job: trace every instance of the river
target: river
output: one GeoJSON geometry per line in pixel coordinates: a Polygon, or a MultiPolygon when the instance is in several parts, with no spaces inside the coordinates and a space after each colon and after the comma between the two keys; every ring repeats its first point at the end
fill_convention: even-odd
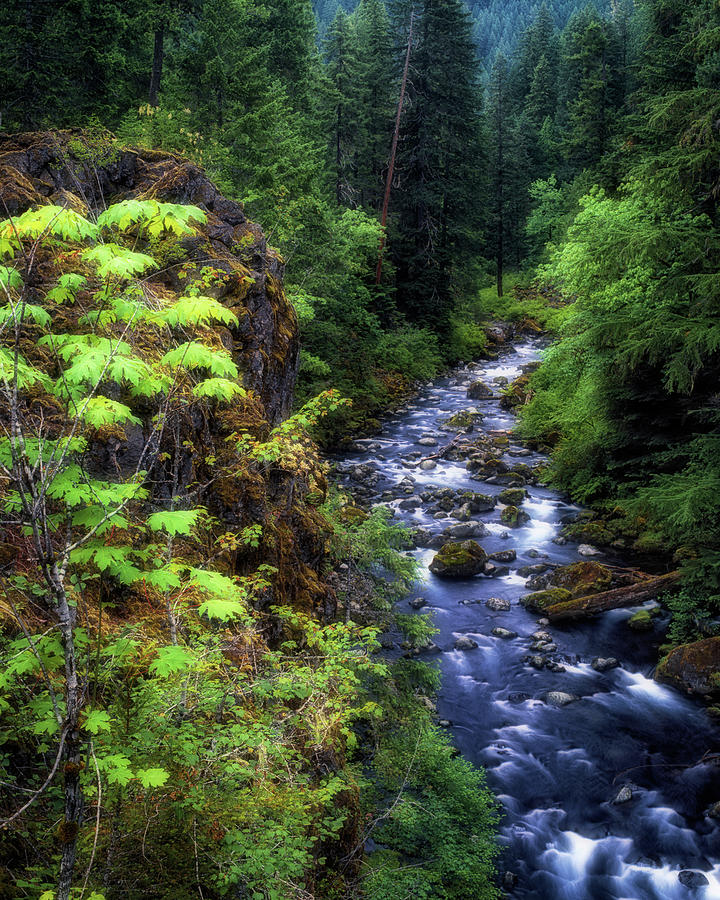
{"type": "MultiPolygon", "coordinates": [[[[563,518],[581,511],[554,490],[531,485],[522,507],[531,517],[522,527],[509,529],[500,522],[501,507],[472,517],[487,527],[484,536],[476,538],[488,553],[512,549],[518,556],[505,573],[459,581],[437,579],[426,569],[436,550],[416,549],[426,575],[411,598],[423,597],[439,631],[434,639],[441,651],[433,656],[443,673],[437,709],[463,756],[487,770],[488,781],[504,808],[500,837],[504,850],[500,868],[509,873],[512,897],[537,900],[670,900],[686,898],[720,899],[720,826],[705,810],[720,798],[717,761],[702,758],[718,747],[718,730],[700,705],[651,679],[661,633],[639,634],[628,629],[627,620],[638,608],[613,611],[585,624],[550,628],[556,651],[545,654],[555,671],[531,665],[533,633],[549,630],[518,602],[528,578],[517,571],[523,566],[563,565],[580,560],[577,543],[557,544],[563,518]],[[620,666],[598,673],[590,664],[594,658],[617,657],[620,666]],[[548,691],[563,691],[577,698],[561,707],[547,700],[548,691]],[[510,600],[510,610],[491,611],[484,602],[491,597],[510,600]],[[455,641],[466,635],[479,645],[467,651],[455,649],[455,641]],[[490,632],[500,626],[518,637],[496,637],[490,632]],[[633,799],[613,803],[626,785],[633,799]]],[[[406,524],[439,533],[458,520],[427,511],[430,501],[412,509],[398,508],[403,499],[443,487],[497,494],[506,486],[471,479],[464,462],[440,459],[432,470],[417,469],[418,459],[437,450],[416,442],[435,438],[441,447],[454,436],[438,429],[455,412],[474,406],[485,415],[475,432],[503,432],[513,427],[515,417],[499,408],[497,379],[512,379],[541,355],[540,341],[519,342],[498,360],[473,364],[429,385],[399,412],[388,418],[378,436],[358,442],[338,465],[342,480],[364,492],[367,501],[388,503],[406,524]],[[468,401],[467,386],[477,379],[494,388],[494,398],[468,401]]],[[[543,459],[511,439],[503,458],[510,466],[519,462],[534,465],[543,459]]]]}

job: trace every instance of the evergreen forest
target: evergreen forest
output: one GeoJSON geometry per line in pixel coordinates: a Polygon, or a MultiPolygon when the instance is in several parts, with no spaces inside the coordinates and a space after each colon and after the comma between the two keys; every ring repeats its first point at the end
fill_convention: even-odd
{"type": "Polygon", "coordinates": [[[717,0],[112,0],[3,0],[0,38],[0,898],[43,900],[416,900],[720,898],[720,794],[712,783],[720,708],[720,10],[717,0]]]}

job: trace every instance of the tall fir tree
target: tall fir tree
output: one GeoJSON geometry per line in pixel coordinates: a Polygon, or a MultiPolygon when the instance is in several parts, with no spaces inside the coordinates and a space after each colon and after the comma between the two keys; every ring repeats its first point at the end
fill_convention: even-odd
{"type": "Polygon", "coordinates": [[[480,117],[479,68],[472,39],[470,16],[461,0],[423,0],[416,13],[418,41],[412,57],[412,77],[408,88],[409,100],[403,121],[398,156],[398,186],[393,195],[395,214],[392,254],[397,268],[398,303],[410,318],[443,328],[448,322],[455,283],[479,250],[479,184],[484,165],[480,117]]]}
{"type": "Polygon", "coordinates": [[[359,56],[358,91],[358,105],[359,129],[357,139],[357,186],[361,206],[378,209],[382,201],[384,175],[387,167],[396,91],[393,62],[393,44],[388,14],[382,0],[361,0],[355,14],[359,56]]]}

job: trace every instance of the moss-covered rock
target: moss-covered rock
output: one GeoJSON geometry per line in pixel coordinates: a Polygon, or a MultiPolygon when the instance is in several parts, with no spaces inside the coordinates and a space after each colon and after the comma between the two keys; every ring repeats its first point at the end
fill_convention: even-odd
{"type": "Polygon", "coordinates": [[[692,694],[709,695],[720,695],[720,636],[715,636],[675,648],[658,665],[655,676],[656,680],[673,686],[692,694]]]}
{"type": "Polygon", "coordinates": [[[650,631],[654,626],[654,619],[662,613],[659,607],[644,609],[640,610],[628,619],[627,624],[632,630],[641,632],[644,631],[650,631]]]}
{"type": "Polygon", "coordinates": [[[475,381],[468,387],[467,394],[467,398],[477,400],[490,398],[494,395],[492,389],[481,381],[475,381]]]}
{"type": "Polygon", "coordinates": [[[507,506],[502,510],[500,518],[502,523],[508,527],[513,528],[521,527],[524,524],[529,521],[530,517],[525,511],[519,509],[515,506],[507,506]]]}
{"type": "Polygon", "coordinates": [[[443,423],[443,429],[461,431],[466,429],[470,430],[477,423],[482,420],[482,415],[478,412],[470,410],[462,410],[452,416],[443,423]]]}
{"type": "Polygon", "coordinates": [[[433,559],[429,566],[430,571],[439,577],[453,579],[470,578],[480,573],[488,559],[486,552],[477,542],[470,540],[459,542],[449,542],[443,545],[433,559]]]}
{"type": "Polygon", "coordinates": [[[530,378],[530,374],[523,374],[514,380],[508,388],[504,391],[500,401],[501,407],[505,409],[513,409],[526,404],[533,395],[529,387],[530,378]]]}
{"type": "Polygon", "coordinates": [[[605,591],[611,589],[613,578],[611,570],[597,562],[589,561],[584,561],[558,568],[553,574],[551,581],[553,585],[570,591],[573,598],[581,597],[605,591]]]}
{"type": "Polygon", "coordinates": [[[500,503],[518,507],[527,498],[527,491],[523,488],[509,488],[500,492],[498,499],[500,503]]]}
{"type": "Polygon", "coordinates": [[[616,538],[616,536],[606,523],[600,520],[586,521],[581,520],[568,526],[564,530],[564,536],[582,543],[587,543],[594,546],[609,546],[616,538]]]}
{"type": "Polygon", "coordinates": [[[547,607],[573,599],[570,591],[563,588],[553,588],[551,589],[535,592],[522,597],[520,601],[522,605],[531,610],[537,612],[543,612],[547,607]]]}

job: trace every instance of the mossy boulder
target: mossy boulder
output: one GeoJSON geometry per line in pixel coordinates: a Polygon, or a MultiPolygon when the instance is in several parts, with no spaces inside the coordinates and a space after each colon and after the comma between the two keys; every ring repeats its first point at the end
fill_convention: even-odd
{"type": "Polygon", "coordinates": [[[553,588],[532,593],[521,598],[521,604],[532,611],[541,612],[550,606],[573,599],[570,591],[563,588],[553,588]]]}
{"type": "Polygon", "coordinates": [[[692,694],[709,695],[720,695],[720,635],[676,647],[658,665],[655,676],[657,681],[671,685],[692,694]]]}
{"type": "Polygon", "coordinates": [[[476,381],[469,386],[467,392],[467,398],[477,400],[492,398],[493,394],[492,389],[481,381],[476,381]]]}
{"type": "Polygon", "coordinates": [[[530,378],[530,374],[523,374],[514,380],[509,387],[505,389],[501,398],[500,403],[501,407],[505,409],[513,409],[526,404],[532,395],[529,386],[530,378]]]}
{"type": "Polygon", "coordinates": [[[652,630],[654,624],[653,620],[662,612],[659,607],[640,610],[628,619],[627,624],[632,630],[641,632],[652,630]]]}
{"type": "Polygon", "coordinates": [[[460,579],[472,577],[482,572],[488,557],[485,551],[477,542],[470,540],[459,542],[449,542],[443,545],[433,559],[429,566],[430,571],[439,577],[451,579],[460,579]]]}
{"type": "Polygon", "coordinates": [[[498,499],[500,503],[518,507],[527,498],[527,491],[523,488],[509,488],[500,492],[498,499]]]}
{"type": "Polygon", "coordinates": [[[595,546],[608,546],[616,539],[616,535],[608,526],[608,524],[600,520],[593,521],[579,521],[568,526],[564,531],[565,536],[577,541],[595,546]]]}
{"type": "Polygon", "coordinates": [[[476,411],[470,410],[462,410],[452,416],[443,423],[443,429],[456,431],[471,430],[476,423],[482,420],[482,415],[476,411]]]}
{"type": "Polygon", "coordinates": [[[611,589],[613,578],[611,570],[597,562],[589,561],[584,561],[558,568],[553,574],[551,581],[553,586],[569,590],[573,598],[583,597],[611,589]]]}
{"type": "Polygon", "coordinates": [[[501,522],[508,527],[513,528],[521,527],[524,524],[529,521],[530,517],[525,511],[518,509],[515,505],[505,507],[500,514],[501,522]]]}

